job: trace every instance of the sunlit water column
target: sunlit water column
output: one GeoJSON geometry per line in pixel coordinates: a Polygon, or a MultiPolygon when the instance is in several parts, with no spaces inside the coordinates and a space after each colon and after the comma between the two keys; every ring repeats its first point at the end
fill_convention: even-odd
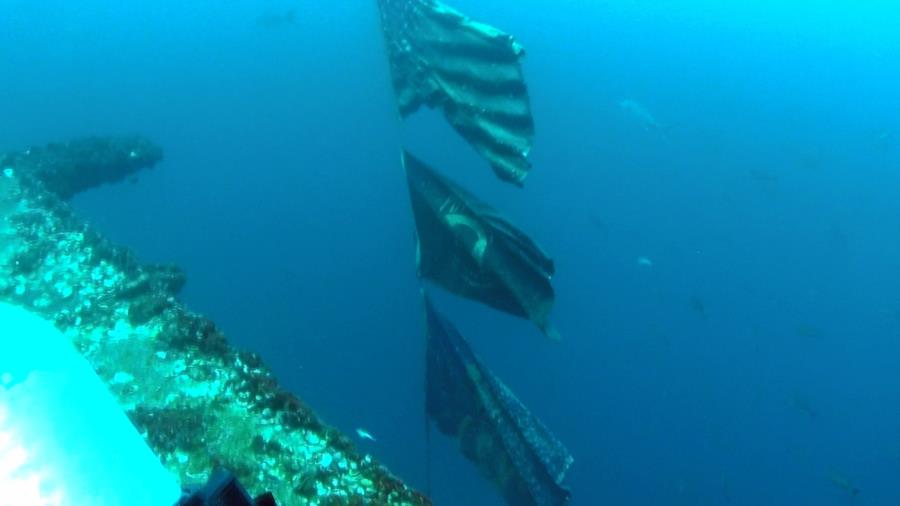
{"type": "Polygon", "coordinates": [[[68,339],[46,321],[18,307],[0,303],[0,492],[0,506],[126,506],[163,506],[175,504],[181,491],[176,480],[162,466],[117,404],[113,396],[68,339]]]}

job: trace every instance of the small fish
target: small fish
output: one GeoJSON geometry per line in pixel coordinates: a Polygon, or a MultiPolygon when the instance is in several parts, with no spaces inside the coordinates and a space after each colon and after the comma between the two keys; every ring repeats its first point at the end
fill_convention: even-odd
{"type": "Polygon", "coordinates": [[[596,228],[600,233],[607,234],[609,231],[609,227],[607,223],[596,214],[591,214],[588,216],[588,220],[592,226],[596,228]]]}
{"type": "Polygon", "coordinates": [[[831,472],[828,476],[829,481],[837,487],[843,490],[853,497],[859,496],[860,491],[847,477],[840,473],[836,472],[831,472]]]}
{"type": "Polygon", "coordinates": [[[804,396],[799,394],[795,394],[792,398],[792,403],[795,409],[809,417],[810,419],[814,419],[818,418],[819,414],[812,405],[808,399],[804,396]]]}
{"type": "Polygon", "coordinates": [[[690,306],[692,310],[696,313],[702,318],[706,317],[705,305],[701,297],[695,294],[691,296],[690,301],[690,306]]]}
{"type": "Polygon", "coordinates": [[[761,168],[752,168],[748,170],[751,178],[759,182],[764,183],[769,183],[771,184],[778,183],[779,179],[778,175],[768,170],[761,168]]]}
{"type": "Polygon", "coordinates": [[[256,19],[257,25],[264,28],[278,28],[296,24],[297,16],[296,9],[291,9],[283,13],[269,13],[261,15],[256,19]]]}
{"type": "Polygon", "coordinates": [[[795,326],[794,331],[798,336],[809,339],[821,339],[823,335],[822,329],[814,325],[806,323],[800,323],[795,326]]]}
{"type": "Polygon", "coordinates": [[[631,99],[624,99],[618,102],[619,108],[635,121],[638,125],[642,127],[645,131],[656,135],[663,140],[667,140],[665,130],[652,113],[641,103],[631,99]]]}
{"type": "Polygon", "coordinates": [[[650,268],[654,265],[652,261],[652,260],[645,256],[639,256],[636,260],[637,265],[644,267],[650,268]]]}
{"type": "Polygon", "coordinates": [[[360,439],[369,440],[373,442],[377,442],[374,436],[366,430],[362,428],[358,428],[357,427],[356,432],[360,439]]]}
{"type": "Polygon", "coordinates": [[[825,159],[825,155],[821,149],[816,148],[807,152],[800,154],[796,161],[797,166],[802,169],[811,170],[816,170],[821,168],[825,159]]]}
{"type": "Polygon", "coordinates": [[[880,151],[887,151],[894,147],[898,144],[897,139],[892,130],[884,129],[876,133],[873,139],[872,143],[875,148],[880,151]]]}

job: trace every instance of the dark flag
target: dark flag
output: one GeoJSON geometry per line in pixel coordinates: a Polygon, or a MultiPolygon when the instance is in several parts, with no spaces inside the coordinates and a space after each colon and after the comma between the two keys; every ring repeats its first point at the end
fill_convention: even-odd
{"type": "Polygon", "coordinates": [[[554,272],[553,262],[530,238],[498,215],[496,211],[404,150],[403,161],[407,176],[418,239],[418,270],[421,277],[432,280],[451,292],[486,304],[496,309],[531,320],[548,336],[558,339],[558,335],[549,322],[549,316],[554,300],[551,278],[554,272]]]}
{"type": "Polygon", "coordinates": [[[511,36],[483,23],[476,22],[437,0],[378,0],[381,20],[398,108],[402,117],[406,117],[423,105],[441,109],[449,122],[490,164],[500,179],[521,186],[530,168],[527,158],[532,147],[534,128],[529,99],[519,60],[524,53],[523,48],[511,36]]]}
{"type": "Polygon", "coordinates": [[[462,453],[477,466],[502,493],[508,504],[515,506],[560,506],[568,503],[570,492],[561,484],[573,461],[572,456],[541,422],[528,411],[509,389],[484,366],[454,326],[435,310],[427,297],[423,297],[425,306],[427,343],[426,374],[426,412],[443,434],[458,439],[462,453]]]}

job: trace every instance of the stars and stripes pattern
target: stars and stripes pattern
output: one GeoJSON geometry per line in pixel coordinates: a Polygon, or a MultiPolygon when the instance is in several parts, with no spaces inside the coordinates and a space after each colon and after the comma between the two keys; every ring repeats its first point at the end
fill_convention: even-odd
{"type": "Polygon", "coordinates": [[[528,157],[533,144],[534,126],[529,98],[520,63],[525,50],[511,36],[487,25],[474,21],[436,0],[378,0],[399,113],[405,118],[423,105],[440,109],[456,131],[486,159],[501,179],[521,186],[531,167],[528,157]]]}

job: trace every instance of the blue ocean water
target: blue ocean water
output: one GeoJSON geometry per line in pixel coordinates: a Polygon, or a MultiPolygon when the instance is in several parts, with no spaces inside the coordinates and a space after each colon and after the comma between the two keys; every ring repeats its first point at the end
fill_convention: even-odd
{"type": "MultiPolygon", "coordinates": [[[[900,198],[900,41],[894,25],[900,9],[892,2],[609,1],[530,2],[453,0],[453,7],[514,34],[528,51],[524,64],[537,125],[533,172],[522,191],[499,182],[484,162],[431,110],[402,123],[397,119],[374,1],[302,3],[284,1],[150,2],[1,0],[0,5],[0,150],[86,135],[140,133],[164,145],[167,160],[132,184],[110,186],[76,197],[75,205],[100,231],[151,261],[178,263],[189,275],[183,299],[218,322],[236,344],[260,352],[279,377],[331,423],[349,432],[365,426],[378,440],[358,444],[415,487],[426,487],[422,314],[414,268],[413,226],[398,146],[413,151],[493,204],[538,241],[557,261],[555,321],[564,340],[551,343],[529,324],[439,292],[437,301],[489,365],[573,452],[572,504],[760,505],[897,504],[900,500],[900,383],[895,372],[900,344],[900,198]],[[649,131],[620,105],[624,99],[642,105],[661,127],[649,131]],[[296,23],[261,27],[259,16],[297,11],[296,23]]],[[[431,490],[436,504],[502,505],[494,491],[446,440],[432,431],[431,490]]]]}

